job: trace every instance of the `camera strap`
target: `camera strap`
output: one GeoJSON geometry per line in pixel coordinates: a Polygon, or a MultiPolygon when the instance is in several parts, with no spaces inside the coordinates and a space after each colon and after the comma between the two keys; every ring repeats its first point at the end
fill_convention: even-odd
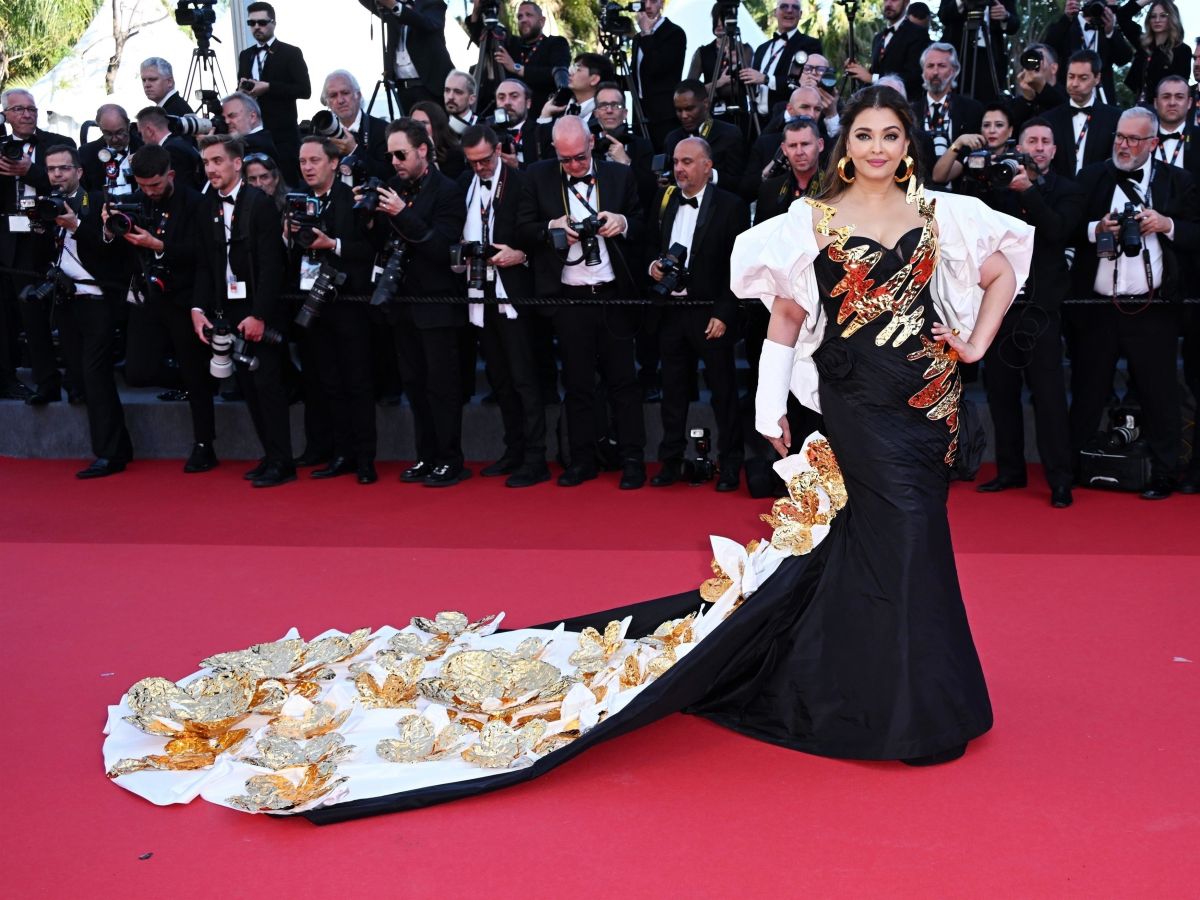
{"type": "MultiPolygon", "coordinates": [[[[1144,209],[1152,209],[1149,191],[1144,199],[1130,179],[1117,176],[1116,182],[1118,187],[1132,203],[1144,209]]],[[[1148,292],[1146,303],[1140,308],[1129,314],[1136,314],[1145,310],[1153,300],[1155,293],[1153,285],[1153,275],[1149,251],[1143,238],[1141,255],[1148,292]]],[[[1112,296],[1114,303],[1120,311],[1120,299],[1117,292],[1118,269],[1120,260],[1120,254],[1113,262],[1112,296]]]]}

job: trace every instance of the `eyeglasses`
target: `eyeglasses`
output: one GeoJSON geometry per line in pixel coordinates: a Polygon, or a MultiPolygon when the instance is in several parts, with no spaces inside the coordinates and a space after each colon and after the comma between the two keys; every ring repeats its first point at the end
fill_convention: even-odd
{"type": "Polygon", "coordinates": [[[68,172],[81,168],[70,163],[70,165],[65,165],[53,166],[47,165],[45,168],[47,173],[68,172]]]}
{"type": "Polygon", "coordinates": [[[625,108],[625,105],[623,101],[606,101],[596,103],[594,108],[601,110],[616,110],[625,108]]]}
{"type": "Polygon", "coordinates": [[[19,105],[6,108],[5,112],[8,112],[18,114],[36,114],[39,109],[35,106],[26,106],[19,105]]]}
{"type": "Polygon", "coordinates": [[[831,67],[816,65],[805,65],[802,69],[802,73],[807,74],[814,74],[819,75],[832,70],[831,67]]]}
{"type": "Polygon", "coordinates": [[[265,19],[261,20],[253,19],[248,19],[246,22],[247,26],[251,28],[260,27],[265,27],[276,20],[270,19],[265,19]]]}
{"type": "Polygon", "coordinates": [[[801,8],[799,4],[779,3],[776,8],[781,11],[793,11],[798,12],[801,8]]]}
{"type": "Polygon", "coordinates": [[[1114,143],[1123,143],[1133,145],[1139,145],[1144,142],[1155,138],[1155,135],[1141,137],[1122,134],[1118,132],[1115,134],[1114,143]]]}
{"type": "Polygon", "coordinates": [[[389,151],[390,156],[394,159],[401,162],[405,162],[412,151],[400,150],[393,151],[389,151]]]}
{"type": "Polygon", "coordinates": [[[558,161],[562,164],[568,164],[573,163],[580,164],[585,162],[590,159],[591,154],[588,151],[583,153],[571,156],[566,156],[558,155],[558,161]]]}

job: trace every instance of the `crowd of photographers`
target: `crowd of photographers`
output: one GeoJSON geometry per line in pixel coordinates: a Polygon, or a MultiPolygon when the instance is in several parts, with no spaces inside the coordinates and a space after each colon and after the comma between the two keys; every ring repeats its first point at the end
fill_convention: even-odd
{"type": "MultiPolygon", "coordinates": [[[[998,473],[980,492],[1025,485],[1023,388],[1032,393],[1037,444],[1055,507],[1069,506],[1109,404],[1119,359],[1128,360],[1132,413],[1120,412],[1108,440],[1115,447],[1140,438],[1149,471],[1142,497],[1197,491],[1200,461],[1185,463],[1179,352],[1191,394],[1200,396],[1200,308],[1181,301],[1197,297],[1200,48],[1189,48],[1173,0],[1068,1],[1037,44],[1009,48],[1021,24],[1015,0],[943,0],[936,12],[942,39],[932,41],[926,3],[886,0],[876,36],[835,72],[816,38],[799,32],[800,3],[780,0],[772,12],[778,30],[757,48],[740,41],[737,0],[720,0],[712,9],[713,41],[693,50],[657,0],[602,4],[598,52],[573,53],[533,1],[518,4],[510,34],[491,0],[476,0],[466,25],[480,52],[472,74],[454,69],[445,45],[443,0],[359,0],[385,23],[386,105],[399,105],[392,121],[370,114],[361,87],[347,70],[330,72],[319,85],[320,112],[301,123],[296,104],[315,92],[301,50],[277,39],[274,7],[251,2],[246,23],[256,42],[238,56],[236,92],[200,91],[198,114],[176,88],[171,63],[154,57],[140,65],[147,106],[131,117],[119,105],[100,106],[94,124],[100,136],[83,144],[39,129],[35,97],[20,88],[3,93],[6,134],[0,141],[0,397],[41,405],[63,398],[86,404],[95,460],[79,478],[120,473],[133,456],[113,370],[120,355],[127,384],[169,388],[161,397],[188,401],[195,435],[185,472],[216,467],[214,394],[245,399],[263,454],[246,478],[259,488],[287,483],[306,465],[314,477],[376,482],[376,407],[410,400],[417,457],[402,481],[451,487],[470,475],[462,457],[462,412],[480,355],[503,422],[505,454],[480,472],[521,488],[549,480],[548,454],[565,462],[557,484],[572,487],[617,467],[622,490],[646,484],[644,402],[660,400],[663,434],[651,486],[711,480],[724,492],[763,474],[769,453],[748,429],[735,359],[739,343],[753,370],[766,330],[766,311],[730,294],[728,264],[736,235],[822,189],[843,99],[863,84],[886,83],[910,100],[924,182],[933,189],[968,193],[1037,227],[1032,275],[981,367],[995,433],[998,473]],[[701,361],[717,425],[712,462],[707,430],[687,431],[701,361]],[[566,435],[549,448],[545,412],[561,386],[566,435]],[[287,407],[302,397],[306,448],[294,456],[287,407]],[[34,387],[17,380],[17,332],[23,331],[34,387]],[[1125,65],[1124,109],[1113,70],[1125,65]],[[1070,361],[1070,403],[1064,380],[1064,349],[1070,361]]],[[[177,15],[206,44],[212,4],[190,2],[177,15]]]]}

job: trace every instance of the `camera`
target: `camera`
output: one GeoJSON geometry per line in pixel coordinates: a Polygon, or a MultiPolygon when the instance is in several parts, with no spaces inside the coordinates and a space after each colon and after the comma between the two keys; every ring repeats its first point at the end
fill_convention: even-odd
{"type": "Polygon", "coordinates": [[[297,192],[290,192],[285,195],[284,215],[288,222],[299,226],[299,230],[291,235],[292,241],[304,250],[310,249],[315,238],[313,229],[319,225],[322,211],[322,205],[319,199],[308,194],[297,192]]]}
{"type": "Polygon", "coordinates": [[[963,0],[962,9],[966,22],[967,27],[972,30],[978,29],[983,24],[985,16],[985,12],[991,4],[993,0],[963,0]]]}
{"type": "Polygon", "coordinates": [[[674,243],[669,248],[666,253],[660,256],[657,261],[662,273],[662,277],[651,289],[656,298],[664,300],[676,291],[686,286],[687,278],[686,261],[688,253],[687,249],[683,244],[674,243]]]}
{"type": "Polygon", "coordinates": [[[66,214],[69,210],[66,197],[58,193],[48,195],[21,199],[21,206],[24,213],[32,222],[45,226],[54,225],[57,217],[66,214]]]}
{"type": "Polygon", "coordinates": [[[238,90],[245,93],[249,93],[253,91],[255,84],[254,79],[244,78],[238,82],[238,90]]]}
{"type": "Polygon", "coordinates": [[[229,128],[223,114],[223,108],[220,96],[214,89],[197,89],[194,94],[197,105],[202,114],[199,118],[208,120],[211,125],[211,132],[217,134],[229,134],[229,128]]]}
{"type": "Polygon", "coordinates": [[[772,157],[770,167],[767,172],[766,180],[778,177],[788,171],[789,167],[789,163],[781,145],[775,152],[772,157]]]}
{"type": "Polygon", "coordinates": [[[1030,49],[1023,52],[1020,57],[1020,64],[1023,70],[1030,71],[1040,71],[1043,59],[1040,51],[1036,49],[1030,49]]]}
{"type": "Polygon", "coordinates": [[[108,216],[106,227],[110,234],[116,237],[121,237],[129,233],[136,227],[146,229],[148,224],[145,218],[143,206],[139,203],[127,202],[114,202],[107,204],[108,216]]]}
{"type": "Polygon", "coordinates": [[[641,2],[631,2],[623,5],[613,0],[607,0],[601,4],[600,27],[601,31],[613,37],[623,37],[631,35],[635,29],[633,21],[623,13],[641,13],[643,5],[641,2]]]}
{"type": "Polygon", "coordinates": [[[311,119],[300,124],[301,134],[309,134],[341,141],[348,139],[348,134],[338,117],[329,110],[323,109],[314,114],[311,119]]]}
{"type": "Polygon", "coordinates": [[[488,261],[496,252],[495,248],[477,241],[459,243],[450,247],[450,269],[457,274],[467,273],[467,285],[469,290],[482,292],[486,286],[488,261]]]}
{"type": "Polygon", "coordinates": [[[552,69],[551,73],[555,91],[553,95],[553,101],[555,106],[567,106],[574,99],[574,95],[569,85],[570,81],[570,75],[568,67],[560,66],[552,69]]]}
{"type": "Polygon", "coordinates": [[[499,25],[500,15],[499,3],[498,0],[483,0],[480,6],[480,17],[485,28],[495,28],[499,25]]]}
{"type": "Polygon", "coordinates": [[[137,301],[138,306],[145,302],[152,302],[163,297],[168,289],[170,274],[169,268],[160,262],[155,261],[145,267],[144,273],[137,277],[139,290],[133,293],[136,299],[140,294],[141,299],[137,301]]]}
{"type": "Polygon", "coordinates": [[[214,124],[212,119],[193,114],[178,116],[167,116],[168,124],[168,129],[172,135],[181,136],[188,136],[208,134],[214,132],[214,124]]]}
{"type": "Polygon", "coordinates": [[[1138,209],[1132,202],[1127,202],[1117,216],[1118,234],[1097,231],[1096,238],[1097,256],[1106,259],[1117,259],[1122,253],[1128,257],[1135,257],[1142,252],[1142,242],[1139,223],[1137,219],[1138,209]]]}
{"type": "Polygon", "coordinates": [[[24,154],[24,147],[25,141],[14,136],[7,137],[0,145],[0,155],[6,160],[10,162],[19,162],[22,158],[24,154]]]}
{"type": "Polygon", "coordinates": [[[304,328],[310,327],[313,321],[319,316],[324,303],[336,299],[339,287],[345,283],[347,275],[324,262],[320,266],[315,281],[294,320],[295,324],[304,328]]]}
{"type": "Polygon", "coordinates": [[[222,318],[218,317],[212,325],[203,327],[204,336],[209,342],[212,353],[212,357],[210,361],[210,373],[214,378],[222,379],[230,377],[234,370],[231,358],[234,340],[234,335],[227,322],[222,318]]]}
{"type": "Polygon", "coordinates": [[[969,153],[963,160],[965,172],[987,189],[1006,188],[1024,167],[1036,171],[1036,164],[1029,155],[1015,150],[1015,140],[1009,139],[1003,150],[994,155],[986,148],[969,153]]]}
{"type": "Polygon", "coordinates": [[[206,48],[213,35],[213,27],[216,17],[214,7],[217,0],[178,0],[175,13],[175,22],[182,27],[191,27],[200,49],[206,48]]]}
{"type": "Polygon", "coordinates": [[[1130,447],[1140,438],[1140,428],[1132,411],[1125,409],[1113,411],[1113,424],[1105,436],[1105,445],[1107,449],[1118,450],[1130,447]]]}
{"type": "MultiPolygon", "coordinates": [[[[789,65],[786,76],[787,87],[793,91],[800,86],[804,68],[807,63],[809,54],[803,50],[795,53],[789,65]]],[[[833,91],[837,89],[838,74],[834,68],[826,66],[822,70],[817,80],[818,86],[827,91],[833,91]]]]}
{"type": "Polygon", "coordinates": [[[613,143],[613,139],[609,136],[597,118],[594,116],[588,120],[588,127],[593,139],[593,157],[597,159],[604,159],[613,143]]]}
{"type": "MultiPolygon", "coordinates": [[[[577,232],[582,252],[582,261],[589,266],[597,266],[601,264],[600,250],[598,232],[602,225],[597,215],[593,214],[578,222],[569,220],[570,227],[577,232]]],[[[566,253],[570,248],[565,229],[549,229],[549,234],[552,245],[557,252],[566,253]]],[[[578,259],[570,264],[578,264],[578,259]]]]}
{"type": "Polygon", "coordinates": [[[76,283],[59,266],[50,266],[42,282],[25,286],[18,295],[18,301],[26,303],[39,303],[49,301],[60,303],[73,297],[76,283]]]}
{"type": "Polygon", "coordinates": [[[1099,24],[1103,17],[1107,5],[1101,0],[1091,0],[1082,5],[1081,11],[1082,16],[1094,24],[1099,24]]]}
{"type": "Polygon", "coordinates": [[[378,278],[370,302],[370,306],[386,308],[390,306],[398,294],[408,260],[408,248],[405,242],[398,238],[390,241],[386,248],[387,257],[381,273],[378,278]]]}
{"type": "MultiPolygon", "coordinates": [[[[249,372],[257,371],[260,366],[260,362],[255,351],[255,342],[249,341],[240,335],[234,335],[233,342],[232,357],[233,361],[246,367],[249,372]]],[[[262,337],[258,343],[277,345],[283,341],[283,335],[275,329],[268,326],[264,328],[262,337]]]]}
{"type": "Polygon", "coordinates": [[[713,480],[716,474],[716,467],[709,455],[711,451],[711,436],[709,430],[705,428],[691,428],[688,435],[693,442],[693,452],[691,457],[683,460],[681,469],[683,477],[687,479],[689,484],[695,486],[713,480]]]}
{"type": "Polygon", "coordinates": [[[361,196],[353,205],[353,210],[361,210],[371,214],[376,212],[380,200],[379,189],[385,186],[384,180],[373,176],[365,181],[361,187],[361,196]]]}
{"type": "Polygon", "coordinates": [[[512,154],[515,148],[508,111],[502,107],[498,107],[494,112],[489,123],[496,132],[500,140],[501,151],[506,154],[512,154]]]}
{"type": "Polygon", "coordinates": [[[740,5],[740,0],[718,0],[717,7],[717,15],[723,23],[727,34],[729,34],[738,27],[738,17],[740,5]]]}

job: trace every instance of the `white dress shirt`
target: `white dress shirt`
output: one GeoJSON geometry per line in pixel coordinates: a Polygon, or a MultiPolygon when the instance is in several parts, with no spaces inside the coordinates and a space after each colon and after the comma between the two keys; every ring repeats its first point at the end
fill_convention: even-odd
{"type": "MultiPolygon", "coordinates": [[[[1088,113],[1076,112],[1072,116],[1072,124],[1075,143],[1075,174],[1079,173],[1083,166],[1084,149],[1086,145],[1085,127],[1090,128],[1090,119],[1088,113]]],[[[1090,100],[1082,106],[1093,106],[1091,116],[1094,117],[1094,105],[1099,102],[1097,92],[1093,91],[1090,100]]],[[[1068,100],[1070,107],[1077,110],[1082,109],[1081,105],[1077,104],[1072,100],[1068,100]]]]}
{"type": "Polygon", "coordinates": [[[251,71],[251,78],[256,81],[262,81],[262,68],[265,63],[270,48],[276,39],[273,37],[265,43],[257,44],[254,58],[252,62],[251,71]]]}
{"type": "MultiPolygon", "coordinates": [[[[495,243],[490,237],[493,233],[495,212],[494,207],[495,191],[498,186],[501,175],[500,167],[504,164],[499,163],[491,181],[491,186],[485,186],[477,173],[473,179],[467,193],[467,215],[463,232],[463,242],[483,241],[483,218],[486,211],[489,239],[489,243],[495,243]]],[[[484,327],[484,303],[470,303],[469,308],[469,321],[477,327],[484,327]]],[[[494,288],[497,299],[507,298],[507,294],[499,271],[489,266],[490,271],[495,272],[494,288]]],[[[500,313],[511,319],[517,318],[517,310],[509,304],[500,303],[498,307],[500,313]]],[[[467,289],[470,297],[481,297],[483,293],[472,289],[467,289]]]]}
{"type": "MultiPolygon", "coordinates": [[[[605,238],[598,236],[600,265],[590,267],[582,261],[575,265],[564,265],[562,272],[562,283],[571,286],[581,286],[602,284],[614,281],[615,275],[605,238]]],[[[563,186],[568,201],[569,215],[572,221],[581,221],[591,214],[576,195],[576,191],[586,199],[591,207],[598,210],[598,185],[594,180],[592,185],[576,184],[573,192],[569,183],[563,186]]],[[[577,243],[569,248],[567,260],[582,259],[583,253],[581,245],[577,243]]],[[[589,168],[589,174],[595,179],[596,174],[594,161],[589,168]]]]}
{"type": "Polygon", "coordinates": [[[769,92],[779,89],[777,85],[774,70],[786,48],[788,41],[799,31],[797,27],[784,34],[782,38],[774,38],[765,53],[763,58],[761,71],[766,77],[766,82],[758,87],[757,104],[758,114],[766,116],[770,113],[769,92]]]}
{"type": "MultiPolygon", "coordinates": [[[[692,246],[700,208],[707,188],[706,184],[694,197],[697,203],[696,208],[681,202],[677,210],[672,226],[668,247],[673,244],[681,244],[687,248],[689,265],[692,258],[692,246]]],[[[672,296],[687,296],[686,287],[673,292],[672,296]]],[[[681,192],[681,197],[688,197],[685,193],[681,192]]]]}
{"type": "MultiPolygon", "coordinates": [[[[103,292],[100,287],[94,284],[84,284],[80,281],[95,281],[94,276],[85,268],[80,259],[75,232],[63,228],[62,252],[59,259],[59,266],[65,275],[75,281],[74,293],[77,295],[102,296],[103,292]]],[[[82,219],[83,215],[81,211],[77,218],[82,219]]]]}
{"type": "MultiPolygon", "coordinates": [[[[1161,287],[1163,274],[1162,249],[1158,233],[1142,234],[1143,248],[1148,251],[1153,284],[1147,286],[1143,256],[1131,257],[1119,256],[1116,260],[1100,258],[1093,286],[1099,296],[1113,296],[1113,273],[1116,268],[1116,296],[1134,296],[1148,294],[1152,288],[1156,290],[1161,287]]],[[[1140,181],[1130,183],[1140,197],[1148,201],[1137,206],[1139,210],[1152,207],[1153,197],[1149,194],[1153,168],[1151,159],[1144,164],[1140,181]]],[[[1113,210],[1123,210],[1125,205],[1130,199],[1119,186],[1115,186],[1110,206],[1113,210]]],[[[1088,239],[1094,245],[1096,241],[1098,220],[1088,223],[1088,239]]],[[[1169,239],[1174,237],[1174,225],[1166,235],[1169,239]]]]}
{"type": "MultiPolygon", "coordinates": [[[[409,32],[409,26],[402,24],[395,54],[395,61],[396,77],[403,79],[414,79],[420,77],[407,48],[407,39],[409,32]]],[[[401,1],[393,9],[393,14],[399,17],[407,5],[401,1]]]]}

